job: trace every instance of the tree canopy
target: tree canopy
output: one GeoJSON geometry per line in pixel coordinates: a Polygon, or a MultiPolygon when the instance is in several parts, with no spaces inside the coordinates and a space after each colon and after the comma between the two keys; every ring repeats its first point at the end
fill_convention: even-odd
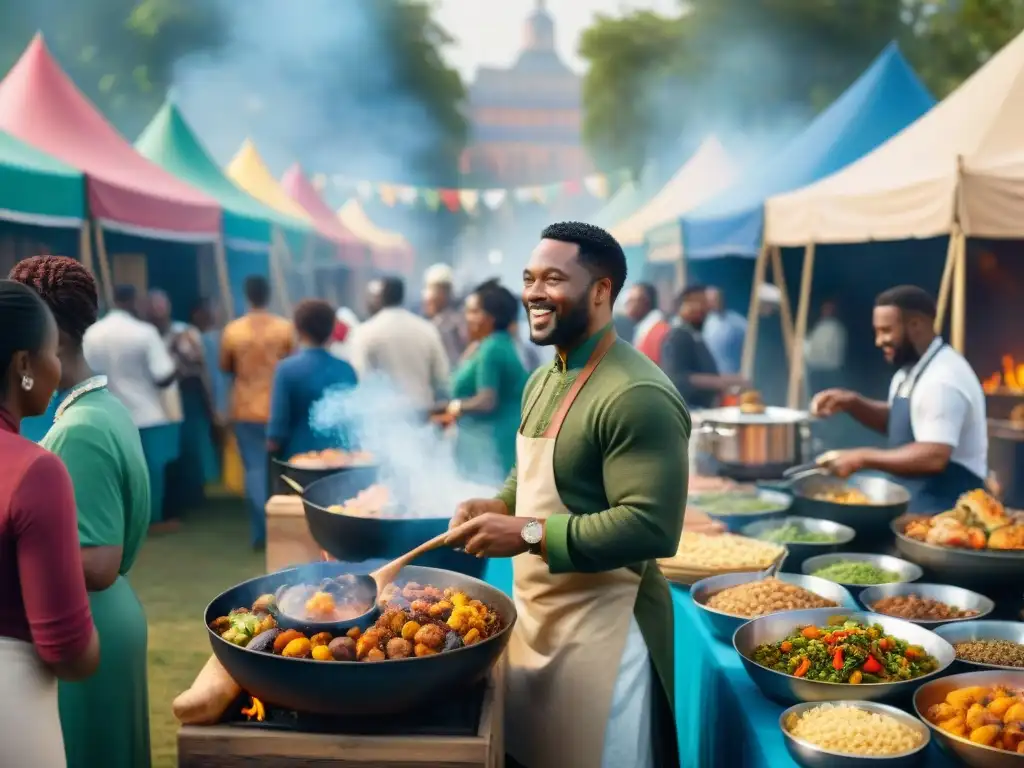
{"type": "Polygon", "coordinates": [[[746,127],[796,117],[806,119],[825,106],[850,85],[889,41],[897,41],[918,73],[939,99],[946,95],[1024,27],[1024,0],[690,0],[674,17],[644,11],[617,18],[599,16],[582,37],[579,53],[590,64],[584,83],[584,138],[599,165],[607,170],[625,167],[637,172],[647,157],[656,156],[688,133],[721,126],[746,127]]]}

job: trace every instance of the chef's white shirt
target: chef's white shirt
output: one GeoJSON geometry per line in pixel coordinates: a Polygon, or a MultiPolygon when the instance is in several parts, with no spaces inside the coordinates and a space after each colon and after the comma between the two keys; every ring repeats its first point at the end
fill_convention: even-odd
{"type": "Polygon", "coordinates": [[[964,357],[937,337],[917,364],[900,369],[893,377],[889,392],[890,405],[897,395],[906,396],[906,391],[911,389],[910,402],[911,420],[915,441],[944,444],[952,447],[951,461],[958,463],[982,478],[988,477],[988,443],[985,396],[978,377],[964,357]],[[931,357],[931,362],[923,367],[931,357]]]}
{"type": "Polygon", "coordinates": [[[92,370],[107,375],[109,390],[122,401],[132,415],[135,425],[140,429],[171,422],[164,406],[161,391],[156,382],[167,380],[175,371],[175,365],[156,327],[140,320],[121,310],[113,310],[87,330],[83,340],[83,353],[92,370]]]}

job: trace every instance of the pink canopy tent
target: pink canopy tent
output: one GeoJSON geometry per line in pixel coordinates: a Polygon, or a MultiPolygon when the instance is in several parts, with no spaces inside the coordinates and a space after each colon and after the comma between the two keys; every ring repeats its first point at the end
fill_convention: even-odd
{"type": "Polygon", "coordinates": [[[360,240],[337,219],[332,210],[328,207],[307,177],[299,164],[295,163],[287,169],[281,180],[281,185],[290,198],[301,206],[311,218],[318,233],[327,240],[339,246],[339,254],[343,261],[353,266],[362,266],[365,262],[364,254],[368,250],[368,246],[360,240]]]}
{"type": "Polygon", "coordinates": [[[41,35],[37,35],[0,85],[0,128],[77,168],[86,175],[89,212],[107,228],[128,233],[174,240],[203,241],[217,238],[221,227],[221,209],[214,199],[193,188],[139,155],[77,88],[49,52],[41,35]]]}

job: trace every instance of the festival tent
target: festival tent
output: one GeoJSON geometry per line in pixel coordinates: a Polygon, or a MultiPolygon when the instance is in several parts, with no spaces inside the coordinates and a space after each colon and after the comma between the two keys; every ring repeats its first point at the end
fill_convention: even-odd
{"type": "Polygon", "coordinates": [[[409,272],[413,267],[414,256],[412,247],[402,234],[383,229],[374,223],[357,200],[351,199],[338,210],[337,218],[345,227],[374,250],[377,261],[376,265],[379,269],[409,272]]]}
{"type": "Polygon", "coordinates": [[[638,179],[631,179],[621,186],[592,218],[592,222],[599,227],[610,229],[629,217],[644,205],[657,190],[655,165],[652,161],[645,165],[638,179]]]}
{"type": "Polygon", "coordinates": [[[0,219],[39,226],[78,228],[85,218],[85,188],[82,174],[70,166],[36,149],[5,132],[0,131],[0,219]]]}
{"type": "Polygon", "coordinates": [[[764,202],[768,197],[802,186],[836,171],[864,155],[925,113],[935,102],[894,43],[889,45],[867,70],[832,104],[779,152],[741,176],[732,186],[682,218],[684,257],[686,261],[727,256],[757,256],[762,241],[764,202]]]}
{"type": "Polygon", "coordinates": [[[1016,238],[1024,236],[1021,202],[1024,198],[1024,47],[1024,34],[1014,39],[933,110],[878,149],[842,171],[805,188],[769,200],[766,211],[767,223],[766,235],[772,244],[802,246],[812,243],[854,243],[872,240],[901,240],[950,234],[957,222],[966,235],[996,238],[1016,238]]]}
{"type": "Polygon", "coordinates": [[[178,179],[139,155],[77,88],[48,51],[41,35],[37,35],[17,62],[0,84],[0,128],[85,173],[89,213],[106,229],[161,239],[198,242],[213,240],[218,236],[221,226],[221,210],[214,199],[178,179]]]}
{"type": "MultiPolygon", "coordinates": [[[[937,327],[941,327],[952,294],[952,345],[962,352],[965,346],[966,237],[1024,239],[1021,217],[1024,198],[1024,81],[1024,35],[1019,35],[930,112],[860,161],[813,185],[768,201],[766,208],[766,238],[773,244],[806,247],[797,328],[806,312],[803,297],[810,294],[816,244],[903,241],[948,236],[948,251],[939,289],[937,327]]],[[[790,381],[791,392],[799,388],[803,361],[794,358],[790,381]]]]}
{"type": "Polygon", "coordinates": [[[171,173],[216,199],[224,210],[223,223],[231,306],[225,308],[230,315],[233,309],[241,309],[245,303],[243,288],[244,279],[251,274],[259,274],[270,280],[270,257],[276,244],[273,229],[278,227],[291,232],[308,233],[309,229],[303,222],[278,212],[247,194],[224,175],[187,122],[176,105],[168,99],[136,141],[135,148],[142,155],[171,173]]]}
{"type": "MultiPolygon", "coordinates": [[[[737,174],[737,168],[717,138],[709,137],[654,197],[644,204],[633,214],[614,226],[610,231],[624,248],[643,246],[647,232],[666,223],[673,223],[686,213],[731,185],[737,174]]],[[[652,252],[652,260],[658,260],[652,252]]]]}
{"type": "Polygon", "coordinates": [[[285,173],[281,180],[281,187],[314,221],[318,231],[333,242],[338,244],[343,260],[357,267],[363,263],[364,244],[349,230],[341,222],[323,200],[305,174],[299,163],[294,163],[285,173]]]}
{"type": "MultiPolygon", "coordinates": [[[[307,233],[300,242],[293,238],[291,242],[304,252],[301,266],[295,258],[290,259],[290,265],[296,273],[300,273],[304,276],[303,284],[294,284],[295,289],[312,296],[316,294],[314,267],[316,259],[317,243],[312,231],[318,231],[311,216],[287,194],[270,171],[251,139],[246,139],[226,168],[227,176],[246,192],[278,213],[301,222],[307,233]]],[[[278,289],[287,290],[288,286],[281,284],[278,289]]]]}

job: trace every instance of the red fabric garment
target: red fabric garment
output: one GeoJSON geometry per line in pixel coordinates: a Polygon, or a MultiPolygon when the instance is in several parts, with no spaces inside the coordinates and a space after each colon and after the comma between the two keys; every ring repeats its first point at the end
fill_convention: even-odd
{"type": "Polygon", "coordinates": [[[17,425],[8,413],[0,410],[0,464],[5,468],[0,474],[0,635],[33,643],[43,662],[54,663],[75,659],[86,649],[94,631],[85,583],[78,535],[75,499],[71,479],[62,462],[55,455],[17,434],[17,425]]]}
{"type": "Polygon", "coordinates": [[[337,342],[344,342],[349,332],[349,327],[344,323],[339,320],[336,320],[333,333],[332,334],[332,341],[337,342]]]}
{"type": "Polygon", "coordinates": [[[647,356],[653,361],[660,366],[661,362],[661,351],[662,345],[671,328],[671,327],[666,321],[662,320],[653,325],[644,337],[638,342],[637,349],[647,356]]]}

